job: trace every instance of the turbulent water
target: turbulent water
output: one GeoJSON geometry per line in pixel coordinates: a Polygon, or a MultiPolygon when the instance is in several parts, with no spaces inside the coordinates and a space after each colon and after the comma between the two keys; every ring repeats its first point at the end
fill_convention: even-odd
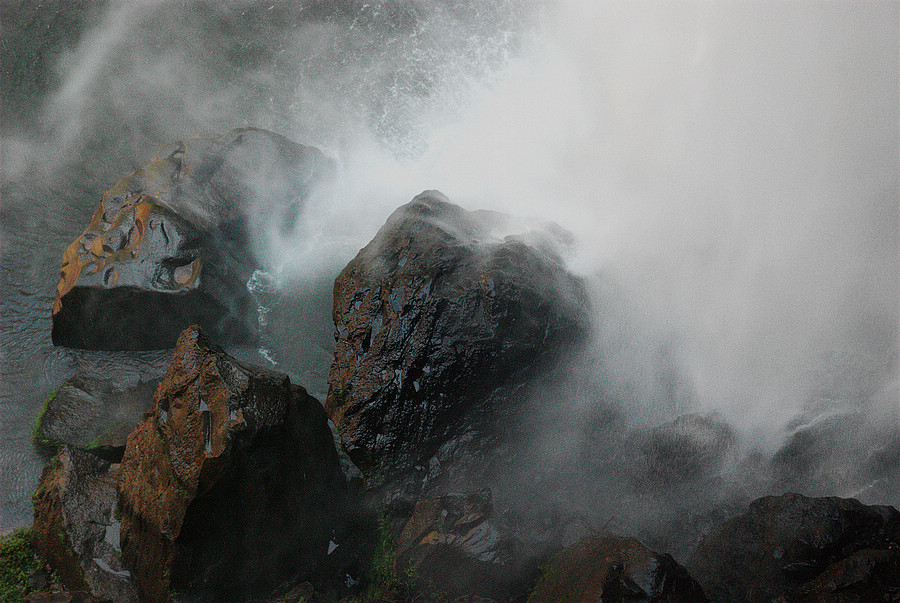
{"type": "MultiPolygon", "coordinates": [[[[31,428],[47,395],[73,373],[144,375],[162,370],[169,353],[113,354],[54,348],[50,341],[50,313],[63,249],[85,228],[102,192],[169,141],[253,124],[321,148],[339,162],[335,190],[310,201],[295,232],[258,241],[270,264],[248,284],[258,302],[263,339],[260,348],[230,350],[245,359],[282,370],[321,399],[331,356],[331,285],[339,269],[367,242],[390,212],[422,190],[435,187],[469,209],[488,208],[556,221],[573,232],[579,244],[568,261],[594,290],[597,330],[589,357],[581,360],[631,430],[656,425],[689,411],[714,412],[738,430],[739,486],[756,493],[768,460],[794,433],[814,433],[844,416],[861,417],[852,433],[831,433],[814,455],[822,461],[790,484],[813,494],[858,495],[866,501],[898,504],[898,238],[898,5],[888,3],[678,3],[346,1],[232,2],[223,3],[62,1],[1,4],[3,62],[0,338],[0,531],[30,521],[30,496],[46,458],[31,442],[31,428]]],[[[535,446],[562,464],[583,441],[550,424],[535,446]]],[[[589,423],[602,413],[577,392],[551,410],[589,423]]]]}

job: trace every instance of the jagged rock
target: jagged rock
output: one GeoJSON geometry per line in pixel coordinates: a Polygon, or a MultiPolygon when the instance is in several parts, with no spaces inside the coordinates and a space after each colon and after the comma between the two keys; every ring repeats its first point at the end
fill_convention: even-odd
{"type": "Polygon", "coordinates": [[[565,270],[559,254],[567,235],[552,224],[517,224],[512,218],[494,212],[462,210],[437,191],[426,191],[394,212],[369,244],[345,268],[335,281],[333,314],[336,342],[326,406],[352,459],[371,475],[384,471],[407,471],[416,466],[428,467],[428,458],[444,443],[475,427],[481,435],[505,422],[499,417],[515,414],[522,401],[522,388],[563,350],[576,344],[586,331],[588,302],[581,281],[565,270]]]}
{"type": "Polygon", "coordinates": [[[133,571],[143,601],[165,601],[169,587],[194,592],[208,599],[240,600],[290,579],[313,574],[321,566],[345,499],[345,487],[326,414],[319,403],[282,374],[241,364],[212,344],[195,326],[182,332],[165,378],[155,394],[153,407],[129,437],[119,476],[119,503],[122,515],[122,547],[124,562],[133,571]]]}
{"type": "Polygon", "coordinates": [[[669,422],[647,431],[643,436],[640,447],[644,455],[648,474],[652,480],[663,484],[694,479],[719,471],[728,451],[736,443],[736,436],[733,429],[726,423],[714,417],[691,413],[680,416],[669,422]]]}
{"type": "Polygon", "coordinates": [[[118,465],[111,464],[89,452],[70,446],[64,446],[45,468],[34,497],[34,514],[33,537],[35,549],[52,567],[66,587],[73,591],[87,591],[98,597],[119,602],[137,601],[138,597],[131,576],[120,560],[120,523],[116,516],[116,485],[118,465]]]}
{"type": "Polygon", "coordinates": [[[411,516],[396,541],[396,550],[398,571],[410,576],[413,583],[409,587],[421,596],[447,599],[466,595],[509,600],[525,594],[539,564],[538,557],[542,551],[519,538],[512,523],[496,515],[493,510],[490,490],[423,498],[417,502],[411,516]]]}
{"type": "Polygon", "coordinates": [[[790,492],[781,496],[767,496],[754,501],[747,512],[726,522],[705,537],[692,555],[687,567],[713,601],[746,601],[799,600],[809,595],[813,600],[857,600],[840,598],[842,591],[877,594],[872,600],[900,592],[900,569],[884,564],[895,558],[900,541],[900,512],[889,506],[866,506],[853,499],[830,498],[809,498],[790,492]],[[810,593],[820,593],[820,599],[810,593]]]}
{"type": "Polygon", "coordinates": [[[183,328],[196,323],[220,340],[243,341],[252,337],[254,314],[246,284],[260,259],[250,247],[251,241],[262,239],[269,228],[290,229],[315,184],[331,175],[332,163],[317,149],[297,144],[266,130],[247,128],[232,131],[217,139],[196,138],[162,147],[147,166],[120,180],[104,195],[86,230],[65,250],[53,312],[52,338],[55,345],[89,349],[130,350],[170,348],[183,328]]]}
{"type": "Polygon", "coordinates": [[[142,381],[130,387],[105,379],[100,379],[83,375],[76,375],[66,380],[48,399],[36,425],[34,436],[39,443],[50,446],[65,444],[94,449],[111,457],[121,456],[128,436],[152,404],[153,394],[162,378],[142,381]]]}
{"type": "Polygon", "coordinates": [[[543,575],[528,599],[529,603],[569,601],[635,601],[699,603],[707,600],[700,586],[670,555],[652,552],[635,539],[604,534],[584,538],[559,553],[546,567],[543,575]]]}

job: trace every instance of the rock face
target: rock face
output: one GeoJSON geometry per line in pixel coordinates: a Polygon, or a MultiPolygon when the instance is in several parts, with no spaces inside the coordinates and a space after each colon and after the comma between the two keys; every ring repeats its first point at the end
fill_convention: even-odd
{"type": "Polygon", "coordinates": [[[91,453],[66,445],[46,466],[35,494],[33,534],[35,549],[53,568],[65,586],[71,590],[92,592],[96,596],[118,602],[139,600],[130,573],[123,566],[120,557],[120,523],[116,516],[116,485],[118,466],[105,461],[91,453]]]}
{"type": "Polygon", "coordinates": [[[503,600],[514,599],[525,594],[537,568],[537,553],[519,539],[510,523],[495,515],[492,506],[490,489],[477,492],[423,498],[417,503],[411,517],[396,540],[397,570],[414,577],[411,587],[416,592],[439,600],[443,597],[450,600],[467,595],[503,600]]]}
{"type": "Polygon", "coordinates": [[[195,326],[182,332],[166,377],[156,393],[153,407],[129,437],[119,476],[119,503],[122,515],[122,548],[124,561],[134,574],[143,601],[165,601],[169,588],[193,591],[208,599],[241,600],[285,580],[313,573],[324,556],[344,500],[345,488],[332,436],[323,407],[300,387],[291,385],[287,376],[238,363],[209,342],[195,326]]]}
{"type": "Polygon", "coordinates": [[[604,534],[584,538],[559,553],[548,565],[543,576],[528,598],[529,603],[554,603],[566,601],[635,601],[696,603],[707,600],[701,588],[671,556],[652,552],[635,539],[604,534]]]}
{"type": "Polygon", "coordinates": [[[699,478],[714,472],[721,468],[727,452],[736,443],[736,436],[733,429],[726,423],[713,417],[690,413],[676,418],[647,432],[641,444],[641,450],[644,454],[648,474],[653,481],[664,484],[699,478]]]}
{"type": "Polygon", "coordinates": [[[575,344],[586,331],[588,303],[581,282],[565,270],[557,252],[566,236],[556,226],[533,226],[525,234],[503,235],[523,229],[510,218],[489,211],[468,212],[451,203],[441,193],[428,190],[394,212],[372,241],[346,267],[335,281],[333,314],[336,342],[326,406],[352,459],[371,475],[380,466],[403,470],[426,461],[442,444],[481,423],[502,424],[501,415],[516,411],[517,392],[567,346],[575,344]]]}
{"type": "Polygon", "coordinates": [[[900,512],[888,506],[866,506],[853,499],[829,498],[810,498],[791,493],[756,499],[745,514],[726,522],[703,539],[686,566],[702,586],[712,601],[826,600],[843,601],[891,600],[886,596],[900,592],[900,566],[896,562],[900,545],[900,512]]]}
{"type": "Polygon", "coordinates": [[[246,284],[258,260],[249,243],[271,229],[289,229],[315,184],[329,177],[333,169],[330,161],[315,148],[298,145],[273,133],[256,129],[239,129],[217,139],[195,139],[164,146],[145,167],[122,179],[104,194],[85,232],[65,250],[53,312],[52,338],[55,345],[91,349],[126,350],[171,348],[181,330],[197,323],[218,340],[241,341],[253,336],[250,307],[246,284]]]}
{"type": "Polygon", "coordinates": [[[34,437],[39,443],[50,446],[69,444],[105,452],[109,456],[121,456],[129,434],[152,404],[153,394],[162,379],[153,379],[139,382],[133,387],[122,386],[112,382],[77,374],[63,383],[48,399],[36,426],[34,437]]]}

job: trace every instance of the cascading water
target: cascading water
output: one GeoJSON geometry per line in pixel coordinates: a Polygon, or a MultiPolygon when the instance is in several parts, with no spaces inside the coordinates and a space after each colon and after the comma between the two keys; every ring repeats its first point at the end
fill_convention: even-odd
{"type": "MultiPolygon", "coordinates": [[[[854,495],[869,503],[898,504],[898,371],[898,10],[896,4],[658,4],[496,1],[488,2],[235,2],[212,4],[166,2],[5,4],[1,10],[4,44],[2,228],[2,378],[0,382],[0,531],[30,521],[30,495],[46,457],[31,445],[31,427],[47,395],[74,372],[141,374],[165,366],[168,353],[114,354],[54,348],[50,343],[50,309],[62,251],[84,227],[102,192],[168,141],[253,124],[320,147],[339,161],[335,183],[308,202],[292,232],[273,231],[254,243],[269,265],[247,284],[258,304],[262,347],[228,350],[251,363],[272,364],[323,400],[332,344],[331,287],[339,270],[368,242],[390,212],[424,189],[438,188],[460,205],[556,221],[576,235],[570,265],[588,280],[594,293],[597,331],[587,356],[575,362],[589,384],[548,397],[557,403],[530,445],[549,467],[563,466],[597,444],[584,434],[613,407],[628,433],[664,423],[685,412],[712,413],[735,430],[739,444],[723,474],[738,488],[760,492],[759,474],[797,433],[822,438],[817,462],[788,484],[815,494],[854,495]],[[831,428],[836,417],[855,417],[852,431],[831,428]],[[570,415],[568,424],[551,422],[561,411],[570,415]]],[[[577,483],[581,469],[595,477],[628,470],[611,455],[559,476],[559,499],[604,524],[608,510],[588,509],[597,492],[577,483]]],[[[648,515],[662,511],[618,474],[601,483],[648,515]]]]}

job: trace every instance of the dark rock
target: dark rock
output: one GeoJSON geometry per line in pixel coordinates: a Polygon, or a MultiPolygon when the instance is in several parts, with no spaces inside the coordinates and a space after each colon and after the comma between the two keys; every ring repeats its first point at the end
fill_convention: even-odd
{"type": "Polygon", "coordinates": [[[289,579],[313,575],[321,566],[347,494],[324,410],[316,400],[282,374],[238,363],[208,341],[195,326],[181,334],[166,376],[156,393],[153,407],[129,437],[119,477],[119,502],[122,515],[122,548],[124,561],[134,574],[143,601],[165,601],[168,588],[197,593],[207,599],[240,600],[271,589],[289,579]]]}
{"type": "Polygon", "coordinates": [[[50,446],[69,444],[85,448],[90,448],[116,461],[120,460],[128,436],[152,404],[153,394],[161,379],[140,380],[133,388],[107,380],[81,375],[76,375],[65,381],[48,399],[36,425],[35,438],[39,443],[50,446]]]}
{"type": "Polygon", "coordinates": [[[103,598],[99,598],[85,591],[76,591],[72,592],[66,591],[57,591],[53,592],[39,592],[33,593],[25,597],[22,601],[24,603],[112,603],[112,599],[103,598]]]}
{"type": "Polygon", "coordinates": [[[404,471],[429,466],[429,458],[441,445],[474,428],[479,434],[473,440],[486,441],[483,435],[509,423],[501,417],[515,415],[523,401],[523,387],[550,365],[557,355],[577,344],[587,329],[587,299],[581,281],[566,271],[558,254],[567,236],[553,225],[533,224],[524,227],[505,215],[484,211],[466,212],[435,191],[427,191],[393,213],[372,241],[348,264],[335,281],[333,316],[336,342],[326,406],[351,457],[371,477],[381,471],[404,471]]]}
{"type": "Polygon", "coordinates": [[[874,501],[895,504],[900,500],[897,489],[900,484],[897,468],[900,461],[900,432],[896,427],[898,419],[896,412],[880,417],[872,417],[859,410],[847,409],[834,409],[817,413],[805,413],[790,424],[784,443],[772,458],[769,469],[775,491],[801,491],[809,495],[823,495],[835,493],[858,498],[864,502],[874,501]]]}
{"type": "Polygon", "coordinates": [[[824,600],[831,600],[827,592],[836,593],[842,589],[841,582],[852,574],[862,580],[851,585],[856,592],[878,592],[880,597],[896,587],[897,573],[893,574],[893,585],[881,581],[882,554],[874,551],[895,551],[900,541],[900,512],[889,506],[866,506],[853,499],[829,498],[810,498],[791,493],[780,496],[763,497],[753,502],[747,512],[726,522],[705,537],[692,555],[687,567],[713,601],[751,601],[796,600],[811,592],[822,593],[824,600]]]}
{"type": "Polygon", "coordinates": [[[120,523],[116,516],[116,484],[118,467],[90,453],[71,446],[64,446],[45,468],[34,497],[34,514],[33,537],[35,550],[51,565],[67,589],[89,592],[94,596],[119,602],[139,600],[130,573],[121,564],[119,543],[120,523]]]}
{"type": "Polygon", "coordinates": [[[269,229],[291,230],[302,205],[317,182],[330,176],[332,163],[315,148],[299,145],[271,132],[250,128],[231,131],[220,139],[193,139],[162,147],[147,166],[122,179],[104,195],[85,232],[65,250],[53,313],[52,339],[55,345],[89,349],[128,350],[171,348],[181,330],[197,323],[214,337],[234,342],[252,339],[255,317],[246,284],[261,259],[251,248],[251,241],[261,239],[269,229]]]}
{"type": "Polygon", "coordinates": [[[864,549],[828,566],[818,577],[798,588],[801,601],[829,601],[847,603],[863,603],[871,601],[900,601],[900,546],[885,550],[864,549]]]}
{"type": "Polygon", "coordinates": [[[539,553],[519,538],[512,523],[494,513],[489,490],[464,494],[450,494],[439,497],[427,497],[418,501],[411,516],[396,541],[397,571],[411,577],[409,588],[421,596],[437,600],[445,600],[466,595],[504,600],[508,600],[525,595],[537,569],[539,553]]]}
{"type": "Polygon", "coordinates": [[[658,554],[648,549],[635,539],[603,534],[584,538],[559,553],[546,567],[543,575],[528,599],[529,603],[569,601],[608,601],[612,602],[637,601],[698,603],[707,600],[701,588],[681,566],[668,554],[658,554]]]}
{"type": "Polygon", "coordinates": [[[722,467],[727,452],[736,443],[736,436],[733,429],[726,423],[713,417],[690,413],[678,417],[672,421],[656,427],[643,434],[640,446],[644,456],[648,474],[653,481],[664,484],[694,479],[714,473],[722,467]]]}

